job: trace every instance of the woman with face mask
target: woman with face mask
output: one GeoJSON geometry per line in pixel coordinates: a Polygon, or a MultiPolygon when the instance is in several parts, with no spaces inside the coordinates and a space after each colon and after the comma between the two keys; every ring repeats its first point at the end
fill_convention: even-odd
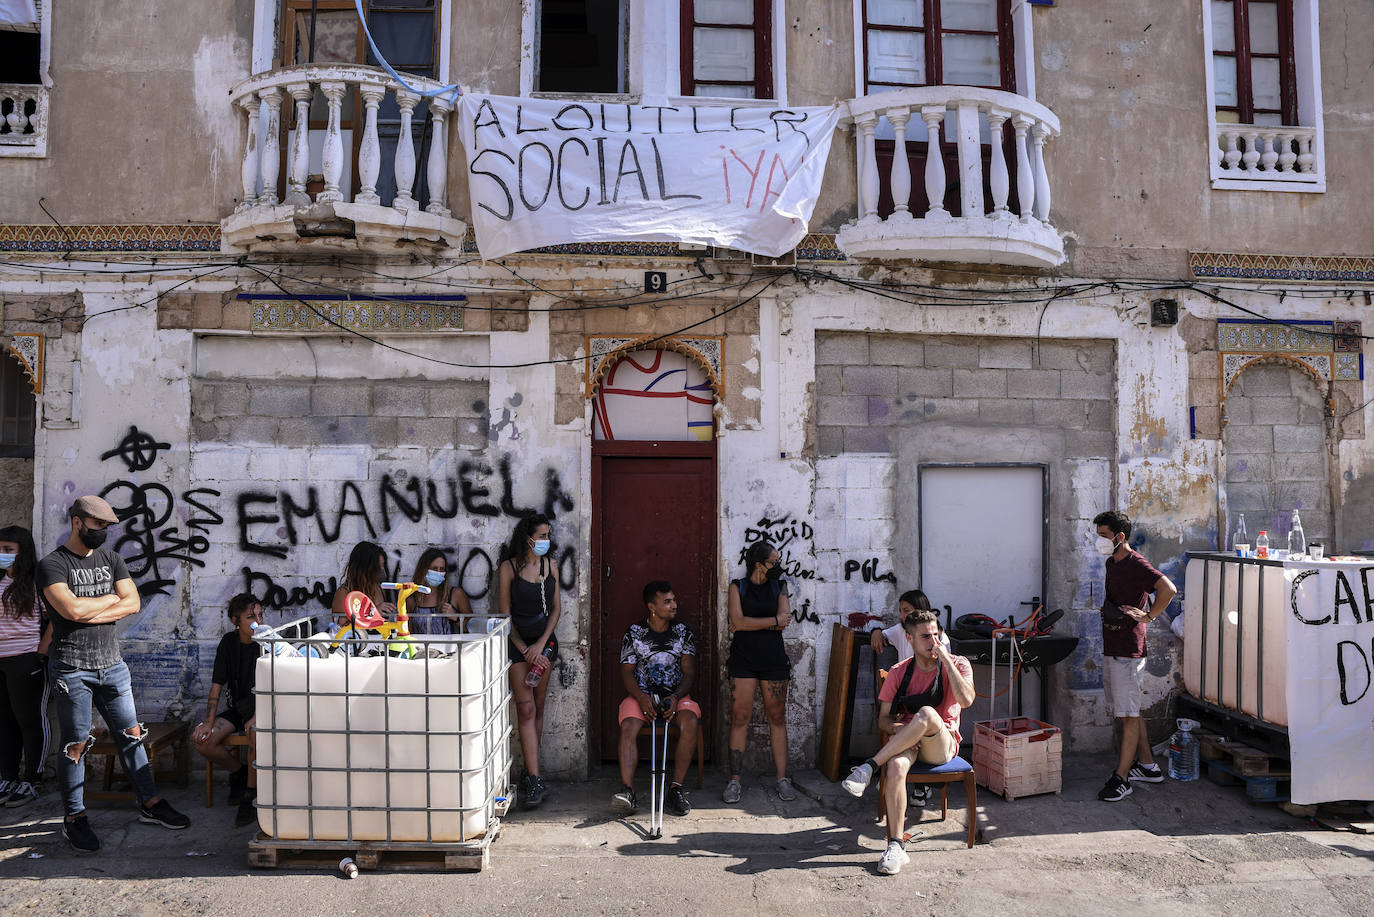
{"type": "Polygon", "coordinates": [[[410,633],[426,635],[448,635],[462,632],[465,619],[458,616],[470,616],[472,612],[469,599],[459,584],[447,587],[449,573],[448,560],[443,550],[436,547],[429,547],[419,557],[411,581],[430,588],[430,594],[415,593],[410,600],[408,612],[410,633]]]}
{"type": "Polygon", "coordinates": [[[534,807],[543,802],[546,787],[540,776],[539,751],[544,719],[545,703],[558,646],[555,631],[561,611],[556,564],[551,552],[551,525],[543,514],[530,514],[520,520],[503,552],[498,581],[498,613],[511,617],[511,630],[508,642],[509,680],[516,703],[522,754],[527,774],[522,783],[526,807],[534,807]],[[544,665],[536,685],[526,683],[532,666],[544,665]],[[536,662],[542,654],[548,665],[536,662]]]}
{"type": "Polygon", "coordinates": [[[46,711],[48,697],[47,656],[51,633],[35,581],[37,564],[36,549],[29,529],[18,526],[0,527],[0,805],[13,808],[25,805],[38,797],[48,748],[48,722],[46,711]]]}
{"type": "Polygon", "coordinates": [[[775,767],[775,790],[782,801],[796,800],[796,791],[787,773],[786,699],[790,677],[790,661],[785,649],[782,633],[791,620],[789,596],[778,550],[764,540],[750,545],[745,554],[746,576],[731,582],[728,595],[729,628],[732,638],[727,666],[733,689],[729,743],[729,767],[731,775],[722,797],[727,804],[739,803],[742,793],[741,772],[756,691],[761,687],[769,727],[772,756],[775,767]]]}

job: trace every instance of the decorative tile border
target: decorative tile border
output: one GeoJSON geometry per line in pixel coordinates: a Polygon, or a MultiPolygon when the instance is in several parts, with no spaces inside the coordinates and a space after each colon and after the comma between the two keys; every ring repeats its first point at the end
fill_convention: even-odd
{"type": "Polygon", "coordinates": [[[241,294],[237,298],[251,302],[250,330],[257,331],[311,332],[344,329],[362,332],[463,331],[465,296],[400,296],[372,299],[364,297],[346,297],[315,295],[294,297],[241,294]]]}
{"type": "Polygon", "coordinates": [[[1374,257],[1351,257],[1339,256],[1319,257],[1290,255],[1207,252],[1189,252],[1189,260],[1194,279],[1218,277],[1290,281],[1341,281],[1374,282],[1374,257]]]}
{"type": "Polygon", "coordinates": [[[45,338],[41,333],[14,333],[8,346],[9,351],[20,361],[23,370],[30,382],[32,392],[36,395],[43,392],[45,338]]]}
{"type": "Polygon", "coordinates": [[[594,394],[602,379],[615,363],[620,354],[640,349],[666,349],[681,353],[699,364],[704,371],[717,401],[724,401],[722,363],[723,338],[719,336],[655,338],[651,335],[638,337],[620,337],[588,336],[586,340],[586,394],[589,398],[594,394]]]}
{"type": "Polygon", "coordinates": [[[63,252],[67,251],[100,252],[220,252],[220,228],[218,224],[88,224],[60,226],[48,224],[0,224],[0,251],[15,252],[63,252]]]}
{"type": "Polygon", "coordinates": [[[1357,321],[1285,321],[1282,325],[1263,319],[1217,319],[1217,339],[1220,362],[1220,390],[1222,406],[1235,380],[1246,367],[1257,362],[1287,362],[1296,364],[1320,382],[1363,380],[1362,325],[1357,321]]]}

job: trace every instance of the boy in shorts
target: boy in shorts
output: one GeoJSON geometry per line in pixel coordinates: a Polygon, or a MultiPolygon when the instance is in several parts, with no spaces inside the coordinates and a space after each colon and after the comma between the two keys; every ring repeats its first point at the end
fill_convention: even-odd
{"type": "Polygon", "coordinates": [[[253,745],[249,746],[250,764],[244,765],[224,743],[229,736],[239,733],[249,734],[255,720],[255,698],[253,693],[256,663],[261,647],[253,641],[253,625],[262,623],[262,606],[253,594],[245,593],[232,597],[226,612],[235,628],[223,636],[217,648],[205,719],[194,727],[192,736],[196,749],[208,760],[229,771],[229,803],[240,806],[234,822],[238,828],[256,822],[254,805],[256,781],[251,762],[254,756],[253,745]],[[217,709],[221,693],[228,688],[227,706],[217,709]]]}

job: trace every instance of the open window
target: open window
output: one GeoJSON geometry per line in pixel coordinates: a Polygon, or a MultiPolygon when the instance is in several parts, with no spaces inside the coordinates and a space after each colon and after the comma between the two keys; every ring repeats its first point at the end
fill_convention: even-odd
{"type": "Polygon", "coordinates": [[[1212,187],[1246,190],[1325,190],[1321,130],[1320,78],[1316,0],[1205,0],[1204,37],[1206,42],[1212,187]]]}
{"type": "Polygon", "coordinates": [[[32,458],[34,454],[34,441],[36,410],[36,400],[29,381],[26,377],[21,362],[6,348],[0,347],[0,457],[13,458],[32,458]]]}
{"type": "MultiPolygon", "coordinates": [[[[282,0],[279,64],[284,67],[305,64],[363,64],[378,67],[352,0],[282,0]]],[[[387,62],[399,73],[440,80],[439,44],[441,0],[368,0],[363,4],[369,31],[387,62]]],[[[383,206],[392,205],[396,192],[393,162],[403,120],[394,95],[388,92],[381,100],[376,123],[383,161],[376,190],[383,206]]],[[[307,189],[313,192],[317,183],[322,186],[321,161],[328,118],[328,101],[321,91],[311,98],[307,129],[312,133],[310,175],[307,189]]],[[[417,168],[420,200],[428,199],[427,177],[428,136],[433,127],[425,100],[416,105],[411,124],[414,146],[420,158],[417,168]]],[[[346,158],[345,167],[351,174],[362,138],[363,101],[352,87],[344,98],[340,127],[354,152],[346,158]]],[[[282,117],[282,190],[287,172],[285,165],[293,133],[299,128],[292,117],[282,117]]],[[[356,194],[356,175],[345,176],[356,194]]]]}
{"type": "Polygon", "coordinates": [[[50,0],[0,0],[0,157],[41,157],[46,155],[48,104],[48,60],[50,41],[50,0]]]}
{"type": "Polygon", "coordinates": [[[543,93],[615,94],[626,92],[626,39],[629,15],[626,0],[538,0],[533,90],[543,93]]]}

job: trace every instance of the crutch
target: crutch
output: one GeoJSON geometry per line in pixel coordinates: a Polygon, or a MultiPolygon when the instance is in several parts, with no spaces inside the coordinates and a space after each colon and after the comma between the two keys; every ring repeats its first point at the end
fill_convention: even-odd
{"type": "Polygon", "coordinates": [[[651,778],[649,839],[658,839],[662,837],[663,814],[667,787],[666,771],[668,736],[668,721],[660,710],[657,697],[655,697],[655,717],[651,724],[651,751],[650,762],[651,778]],[[662,730],[661,740],[659,739],[660,725],[662,730]]]}

